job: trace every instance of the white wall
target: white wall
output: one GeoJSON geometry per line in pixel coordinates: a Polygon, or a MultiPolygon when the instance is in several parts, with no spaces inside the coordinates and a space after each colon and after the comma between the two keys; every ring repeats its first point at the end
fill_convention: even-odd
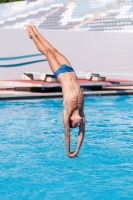
{"type": "MultiPolygon", "coordinates": [[[[75,70],[81,71],[85,71],[89,70],[93,72],[107,72],[124,73],[128,73],[133,74],[133,34],[125,33],[115,33],[93,32],[80,32],[60,31],[44,30],[40,30],[43,36],[56,48],[63,54],[65,55],[72,65],[75,70]]],[[[0,29],[0,57],[9,57],[25,55],[30,54],[34,54],[39,53],[31,39],[30,40],[28,36],[26,30],[16,30],[0,29]]],[[[0,80],[15,79],[21,79],[22,72],[29,71],[50,71],[47,61],[43,63],[38,63],[30,65],[18,67],[6,68],[0,68],[0,80]]],[[[0,61],[0,65],[18,63],[27,61],[31,61],[37,59],[45,59],[45,57],[41,56],[40,57],[17,60],[5,61],[0,61]]],[[[128,79],[133,80],[133,77],[123,76],[112,76],[110,77],[115,78],[128,79]]]]}

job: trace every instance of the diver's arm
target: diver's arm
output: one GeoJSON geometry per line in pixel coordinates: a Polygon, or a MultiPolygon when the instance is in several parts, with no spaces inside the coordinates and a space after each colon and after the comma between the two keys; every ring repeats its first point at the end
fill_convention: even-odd
{"type": "Polygon", "coordinates": [[[80,123],[78,138],[76,149],[73,153],[71,152],[69,156],[70,157],[76,157],[79,151],[82,144],[84,138],[85,128],[85,117],[83,114],[81,125],[80,123]]]}
{"type": "Polygon", "coordinates": [[[69,113],[65,108],[63,111],[63,118],[65,133],[65,139],[66,151],[66,155],[69,157],[75,157],[76,153],[75,155],[75,152],[70,152],[70,123],[69,125],[70,121],[69,123],[70,117],[69,113]]]}
{"type": "Polygon", "coordinates": [[[79,151],[82,144],[84,138],[85,128],[85,116],[83,115],[81,123],[79,129],[78,140],[77,144],[76,149],[74,152],[70,152],[69,157],[76,157],[79,151]]]}
{"type": "Polygon", "coordinates": [[[65,108],[63,111],[63,118],[64,126],[65,134],[65,138],[66,152],[67,156],[70,156],[71,152],[70,154],[70,130],[69,119],[69,115],[67,110],[65,108]]]}
{"type": "Polygon", "coordinates": [[[85,128],[85,122],[84,107],[84,99],[82,103],[81,111],[80,116],[81,114],[82,119],[81,123],[79,127],[78,139],[76,149],[72,156],[76,156],[78,153],[82,144],[84,138],[85,128]]]}
{"type": "Polygon", "coordinates": [[[85,126],[85,117],[83,112],[82,114],[82,119],[79,129],[78,140],[75,152],[70,152],[70,127],[69,122],[70,118],[69,120],[70,117],[68,112],[66,112],[68,111],[64,109],[63,112],[63,118],[65,133],[65,139],[66,149],[66,153],[68,157],[75,157],[78,153],[80,149],[84,136],[85,126]]]}
{"type": "Polygon", "coordinates": [[[81,123],[79,127],[78,141],[77,144],[76,149],[74,153],[76,155],[77,155],[79,151],[82,144],[84,138],[85,128],[85,118],[84,114],[83,114],[81,123]]]}

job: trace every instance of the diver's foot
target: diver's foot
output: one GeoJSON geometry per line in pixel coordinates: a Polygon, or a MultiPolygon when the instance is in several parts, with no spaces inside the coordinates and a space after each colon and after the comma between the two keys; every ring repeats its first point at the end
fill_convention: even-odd
{"type": "Polygon", "coordinates": [[[35,25],[31,24],[33,30],[36,37],[38,36],[38,31],[35,25]]]}
{"type": "Polygon", "coordinates": [[[32,39],[34,34],[33,28],[32,25],[28,25],[26,28],[27,31],[29,35],[30,39],[32,39]]]}

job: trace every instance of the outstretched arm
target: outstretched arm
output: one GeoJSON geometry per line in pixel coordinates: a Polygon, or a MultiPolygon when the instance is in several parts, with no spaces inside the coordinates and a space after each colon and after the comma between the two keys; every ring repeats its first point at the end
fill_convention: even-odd
{"type": "Polygon", "coordinates": [[[82,120],[80,125],[79,128],[78,140],[75,152],[70,152],[70,130],[69,119],[70,121],[69,117],[70,118],[68,113],[67,110],[64,109],[63,112],[63,118],[65,133],[65,139],[66,149],[66,153],[68,157],[75,157],[78,153],[82,144],[84,138],[85,126],[85,117],[83,112],[82,114],[82,120]]]}
{"type": "Polygon", "coordinates": [[[63,120],[64,124],[65,136],[66,152],[67,156],[70,156],[70,131],[69,118],[69,114],[67,110],[65,108],[63,111],[63,120]]]}
{"type": "MultiPolygon", "coordinates": [[[[82,119],[82,121],[79,128],[78,139],[76,149],[74,152],[69,152],[69,156],[68,154],[69,157],[73,157],[77,156],[78,153],[82,144],[84,138],[85,128],[85,116],[83,116],[82,119]]],[[[69,140],[70,142],[70,138],[69,136],[69,140]]]]}
{"type": "Polygon", "coordinates": [[[69,122],[70,124],[69,120],[70,122],[70,117],[69,113],[65,108],[63,111],[63,118],[65,133],[65,141],[66,149],[66,153],[68,157],[74,157],[75,156],[73,152],[70,152],[70,126],[69,122]]]}
{"type": "Polygon", "coordinates": [[[82,118],[82,119],[79,129],[78,140],[75,152],[73,153],[76,155],[77,155],[79,151],[82,144],[84,138],[85,128],[85,117],[83,113],[82,118]]]}
{"type": "Polygon", "coordinates": [[[76,149],[74,153],[70,155],[72,156],[70,157],[73,157],[77,155],[79,151],[82,144],[84,138],[85,128],[85,122],[84,107],[84,101],[83,101],[81,109],[81,113],[80,114],[82,118],[81,124],[80,124],[79,128],[78,139],[76,149]]]}

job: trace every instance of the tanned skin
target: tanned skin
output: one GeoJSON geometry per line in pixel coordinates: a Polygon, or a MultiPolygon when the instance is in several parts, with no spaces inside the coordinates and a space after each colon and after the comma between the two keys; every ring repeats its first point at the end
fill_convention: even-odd
{"type": "MultiPolygon", "coordinates": [[[[84,99],[82,91],[77,81],[77,80],[76,76],[74,72],[66,72],[58,75],[58,80],[62,86],[63,98],[64,99],[63,104],[64,108],[62,113],[63,117],[64,129],[65,134],[66,154],[69,157],[75,157],[78,153],[80,149],[81,145],[83,141],[85,129],[85,125],[84,106],[84,99]],[[71,128],[74,128],[79,127],[78,139],[76,148],[74,152],[70,152],[70,125],[71,123],[71,128]]],[[[36,28],[36,27],[32,25],[28,25],[30,26],[27,26],[27,31],[29,35],[29,36],[34,42],[38,50],[45,55],[48,61],[50,67],[53,72],[53,73],[58,70],[61,66],[63,64],[65,64],[71,67],[71,65],[67,59],[61,54],[44,38],[43,37],[36,28]]]]}

